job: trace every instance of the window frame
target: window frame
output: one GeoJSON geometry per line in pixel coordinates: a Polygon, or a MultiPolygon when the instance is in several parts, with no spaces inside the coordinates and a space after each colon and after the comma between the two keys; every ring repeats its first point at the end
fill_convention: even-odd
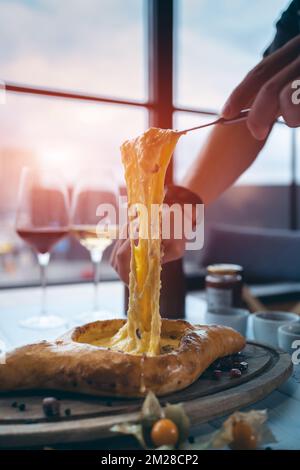
{"type": "MultiPolygon", "coordinates": [[[[182,112],[193,113],[203,116],[218,116],[216,111],[198,107],[194,108],[174,105],[174,65],[175,23],[174,19],[175,15],[176,0],[145,0],[147,19],[148,47],[146,65],[148,69],[148,99],[144,101],[116,98],[100,95],[75,92],[77,91],[39,87],[11,82],[5,82],[5,91],[13,93],[18,93],[62,99],[83,101],[144,108],[148,111],[148,120],[149,126],[168,128],[173,128],[173,117],[175,112],[182,112]]],[[[296,129],[290,129],[291,181],[289,185],[289,223],[291,231],[298,229],[297,184],[296,172],[297,164],[296,129]]],[[[168,169],[166,179],[167,183],[172,183],[174,170],[172,161],[168,169]]]]}

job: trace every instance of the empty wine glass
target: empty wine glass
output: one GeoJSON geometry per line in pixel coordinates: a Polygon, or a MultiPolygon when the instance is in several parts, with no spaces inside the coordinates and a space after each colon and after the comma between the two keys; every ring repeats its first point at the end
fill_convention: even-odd
{"type": "Polygon", "coordinates": [[[33,248],[37,255],[38,261],[40,268],[42,291],[42,298],[40,315],[27,318],[19,323],[24,327],[38,329],[58,328],[65,325],[66,321],[63,317],[48,313],[46,305],[46,269],[49,263],[50,257],[50,251],[55,244],[69,233],[69,216],[67,188],[64,183],[57,174],[49,171],[24,168],[21,174],[17,206],[16,223],[16,231],[21,238],[33,248]]]}
{"type": "Polygon", "coordinates": [[[82,246],[88,250],[94,267],[94,304],[93,311],[83,313],[77,319],[83,322],[91,322],[111,315],[108,311],[99,310],[98,289],[100,274],[100,266],[105,249],[112,244],[114,239],[118,237],[118,216],[117,212],[118,196],[118,187],[117,182],[111,170],[107,169],[100,169],[96,175],[87,175],[81,178],[75,187],[72,199],[71,212],[71,233],[75,236],[82,246]]]}

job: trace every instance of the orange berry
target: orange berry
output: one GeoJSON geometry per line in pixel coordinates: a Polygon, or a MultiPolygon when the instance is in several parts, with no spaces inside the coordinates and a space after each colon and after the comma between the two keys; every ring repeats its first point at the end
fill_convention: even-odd
{"type": "Polygon", "coordinates": [[[235,450],[252,450],[256,449],[257,445],[257,438],[251,426],[247,422],[243,421],[236,421],[233,426],[233,440],[230,445],[231,448],[235,450]]]}
{"type": "Polygon", "coordinates": [[[172,420],[164,418],[157,421],[154,424],[151,431],[151,439],[154,445],[157,447],[165,445],[174,446],[178,443],[179,434],[178,429],[176,425],[172,420]]]}

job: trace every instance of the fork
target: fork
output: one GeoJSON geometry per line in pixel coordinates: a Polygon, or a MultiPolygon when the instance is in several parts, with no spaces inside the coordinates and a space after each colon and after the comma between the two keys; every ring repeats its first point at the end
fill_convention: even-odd
{"type": "Polygon", "coordinates": [[[218,124],[227,125],[233,124],[246,120],[250,111],[250,109],[246,109],[241,111],[238,115],[233,118],[229,119],[224,119],[226,118],[221,117],[209,123],[204,124],[190,128],[180,131],[179,132],[180,134],[184,134],[191,131],[196,130],[210,126],[218,124]]]}

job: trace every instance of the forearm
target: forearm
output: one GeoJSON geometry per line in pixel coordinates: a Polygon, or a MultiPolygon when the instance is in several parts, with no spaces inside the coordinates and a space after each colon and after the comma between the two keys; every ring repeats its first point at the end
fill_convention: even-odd
{"type": "Polygon", "coordinates": [[[202,199],[205,204],[212,202],[224,191],[233,184],[238,177],[251,165],[262,148],[265,142],[254,139],[244,122],[230,126],[218,125],[213,129],[200,153],[183,179],[182,185],[194,192],[202,199]]]}

